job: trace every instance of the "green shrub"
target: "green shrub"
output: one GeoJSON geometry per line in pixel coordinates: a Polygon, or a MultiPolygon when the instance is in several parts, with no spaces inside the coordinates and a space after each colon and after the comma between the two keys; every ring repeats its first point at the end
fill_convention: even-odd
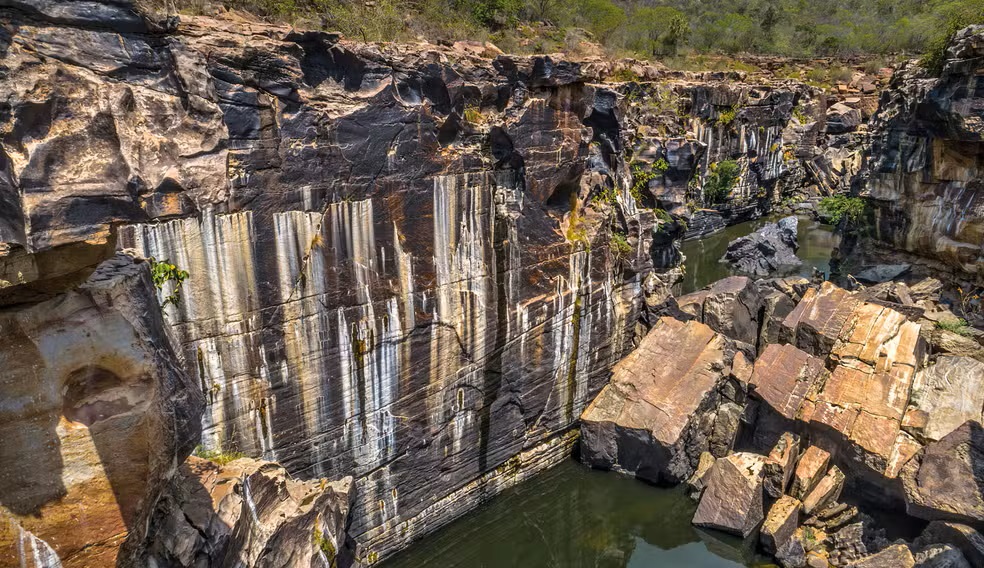
{"type": "Polygon", "coordinates": [[[740,107],[737,103],[725,111],[720,112],[717,120],[717,124],[722,126],[726,126],[731,124],[737,117],[738,113],[740,109],[740,107]]]}
{"type": "Polygon", "coordinates": [[[610,250],[617,261],[628,257],[632,252],[632,248],[625,235],[619,232],[612,232],[610,240],[610,250]]]}
{"type": "Polygon", "coordinates": [[[984,23],[984,4],[978,0],[952,0],[943,2],[939,1],[933,3],[930,28],[925,44],[925,51],[919,63],[934,75],[941,75],[946,59],[945,53],[949,43],[957,32],[967,26],[974,24],[984,23]]]}
{"type": "Polygon", "coordinates": [[[962,318],[955,319],[937,321],[935,325],[937,328],[955,333],[964,336],[969,336],[973,335],[971,328],[968,322],[962,318]]]}
{"type": "Polygon", "coordinates": [[[644,196],[643,190],[647,188],[650,181],[660,176],[668,167],[664,159],[661,163],[666,164],[666,168],[658,169],[659,161],[651,167],[648,170],[638,163],[632,165],[633,184],[630,189],[630,193],[637,204],[642,204],[644,196]]]}
{"type": "Polygon", "coordinates": [[[149,260],[151,268],[153,283],[158,290],[163,290],[166,283],[172,282],[171,293],[166,296],[161,304],[162,310],[169,304],[177,305],[180,300],[181,289],[184,282],[189,276],[188,272],[179,268],[168,260],[158,261],[152,257],[149,260]]]}
{"type": "Polygon", "coordinates": [[[866,201],[859,197],[849,197],[845,195],[837,195],[821,199],[818,205],[818,211],[821,216],[829,220],[831,224],[838,225],[842,220],[846,219],[849,224],[856,224],[862,220],[866,210],[866,201]]]}
{"type": "Polygon", "coordinates": [[[735,160],[725,160],[710,165],[710,170],[703,184],[703,199],[706,204],[717,204],[725,202],[739,179],[741,172],[741,167],[735,160]]]}

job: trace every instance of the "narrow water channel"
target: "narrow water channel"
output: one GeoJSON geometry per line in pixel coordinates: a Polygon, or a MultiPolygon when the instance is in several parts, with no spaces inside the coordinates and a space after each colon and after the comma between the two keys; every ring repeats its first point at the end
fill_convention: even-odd
{"type": "MultiPolygon", "coordinates": [[[[727,227],[722,231],[702,238],[684,241],[681,246],[681,252],[686,257],[684,278],[674,291],[677,295],[687,294],[733,274],[728,264],[720,262],[730,242],[760,229],[764,224],[778,220],[783,216],[771,216],[727,227]]],[[[839,237],[834,234],[834,226],[821,224],[807,216],[799,216],[798,231],[799,249],[796,254],[804,263],[784,276],[797,274],[807,277],[811,277],[814,267],[829,275],[829,265],[832,250],[838,245],[839,237]]]]}
{"type": "Polygon", "coordinates": [[[686,496],[682,488],[658,488],[616,473],[591,470],[571,459],[503,493],[483,506],[424,539],[382,564],[382,568],[708,568],[770,566],[767,560],[753,553],[750,543],[722,533],[697,529],[689,524],[697,505],[686,496]]]}

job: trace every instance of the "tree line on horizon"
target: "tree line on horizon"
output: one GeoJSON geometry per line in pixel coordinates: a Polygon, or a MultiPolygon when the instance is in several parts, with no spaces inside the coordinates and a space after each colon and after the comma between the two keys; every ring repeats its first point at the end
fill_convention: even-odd
{"type": "Polygon", "coordinates": [[[905,54],[928,54],[929,61],[957,29],[976,23],[984,23],[984,0],[973,0],[175,0],[179,10],[206,11],[219,5],[247,11],[272,20],[290,21],[342,32],[349,38],[370,41],[488,39],[508,51],[528,52],[569,50],[580,38],[577,30],[586,30],[592,39],[614,54],[661,58],[682,54],[743,53],[799,57],[905,54]]]}

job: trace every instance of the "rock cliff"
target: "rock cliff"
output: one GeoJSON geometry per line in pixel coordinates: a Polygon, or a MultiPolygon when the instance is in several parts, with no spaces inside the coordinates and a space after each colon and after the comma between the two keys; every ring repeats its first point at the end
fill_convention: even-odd
{"type": "MultiPolygon", "coordinates": [[[[0,304],[34,311],[29,322],[44,334],[52,308],[119,247],[169,262],[190,273],[178,302],[165,302],[165,314],[178,351],[163,358],[185,368],[175,400],[187,399],[191,418],[205,398],[201,438],[204,448],[278,462],[297,479],[353,477],[350,526],[357,562],[373,562],[455,517],[495,492],[563,458],[574,442],[569,430],[619,361],[656,321],[653,308],[665,299],[681,258],[676,246],[712,164],[732,158],[740,165],[728,218],[759,214],[804,185],[819,158],[825,103],[818,90],[792,81],[744,84],[739,73],[684,74],[634,62],[503,56],[450,47],[357,44],[328,33],[302,31],[240,18],[168,17],[145,13],[126,1],[57,2],[10,0],[0,7],[0,262],[0,304]]],[[[182,459],[194,444],[179,436],[153,449],[182,459]]],[[[126,500],[141,528],[151,513],[150,498],[126,500]]],[[[152,477],[141,489],[159,493],[167,480],[152,477]]],[[[0,353],[23,355],[6,333],[0,353]]],[[[165,557],[193,558],[198,552],[168,548],[165,557]]],[[[45,502],[42,493],[27,484],[24,499],[45,502]]],[[[174,292],[174,282],[162,282],[161,301],[174,292]]],[[[172,463],[167,477],[188,478],[172,463]]]]}
{"type": "Polygon", "coordinates": [[[984,242],[981,224],[984,169],[984,77],[981,73],[984,50],[984,27],[976,26],[961,31],[948,48],[944,70],[939,78],[928,77],[912,63],[895,74],[869,126],[871,147],[865,174],[864,192],[873,206],[875,221],[871,236],[862,240],[852,259],[860,264],[865,258],[906,253],[920,263],[979,283],[983,282],[981,251],[984,242]]]}

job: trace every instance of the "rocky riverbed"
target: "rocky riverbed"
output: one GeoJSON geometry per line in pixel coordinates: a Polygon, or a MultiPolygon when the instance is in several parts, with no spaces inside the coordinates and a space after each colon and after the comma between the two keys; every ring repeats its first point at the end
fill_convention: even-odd
{"type": "MultiPolygon", "coordinates": [[[[975,523],[980,509],[966,483],[969,465],[947,457],[973,447],[977,430],[965,424],[974,399],[947,390],[980,359],[972,332],[956,333],[934,324],[955,316],[939,297],[951,283],[890,284],[852,291],[791,280],[731,278],[677,299],[670,292],[682,273],[679,240],[816,199],[880,177],[862,167],[865,124],[878,93],[843,97],[797,81],[731,72],[680,73],[642,61],[505,55],[489,44],[363,44],[332,34],[269,24],[237,13],[177,17],[128,0],[77,2],[14,0],[0,5],[0,394],[0,567],[364,565],[377,563],[499,493],[566,459],[579,443],[584,460],[662,483],[690,483],[701,462],[710,467],[704,496],[725,472],[707,459],[764,461],[787,432],[829,453],[850,488],[886,506],[904,506],[918,518],[975,523]],[[722,169],[737,172],[722,204],[705,199],[701,185],[722,169]],[[933,472],[948,465],[954,486],[935,484],[933,472]],[[668,396],[664,415],[650,416],[649,403],[668,396]],[[767,374],[762,365],[804,375],[767,374]]],[[[905,170],[943,196],[973,194],[981,176],[960,142],[978,136],[980,88],[957,88],[981,79],[979,29],[960,36],[942,79],[897,79],[873,125],[890,133],[923,116],[891,112],[893,102],[925,96],[960,124],[923,140],[942,152],[923,151],[905,170]]],[[[944,230],[961,252],[980,244],[972,206],[944,230]]],[[[974,258],[950,254],[951,246],[931,259],[972,280],[974,258]]],[[[876,247],[853,233],[838,258],[876,247]]],[[[918,220],[918,199],[898,198],[895,209],[918,220]]],[[[701,523],[721,528],[726,516],[718,506],[701,523]]],[[[871,144],[870,164],[893,153],[889,147],[871,144]]],[[[742,523],[743,535],[757,516],[754,497],[742,523]]],[[[907,244],[925,237],[913,220],[907,244]]]]}

